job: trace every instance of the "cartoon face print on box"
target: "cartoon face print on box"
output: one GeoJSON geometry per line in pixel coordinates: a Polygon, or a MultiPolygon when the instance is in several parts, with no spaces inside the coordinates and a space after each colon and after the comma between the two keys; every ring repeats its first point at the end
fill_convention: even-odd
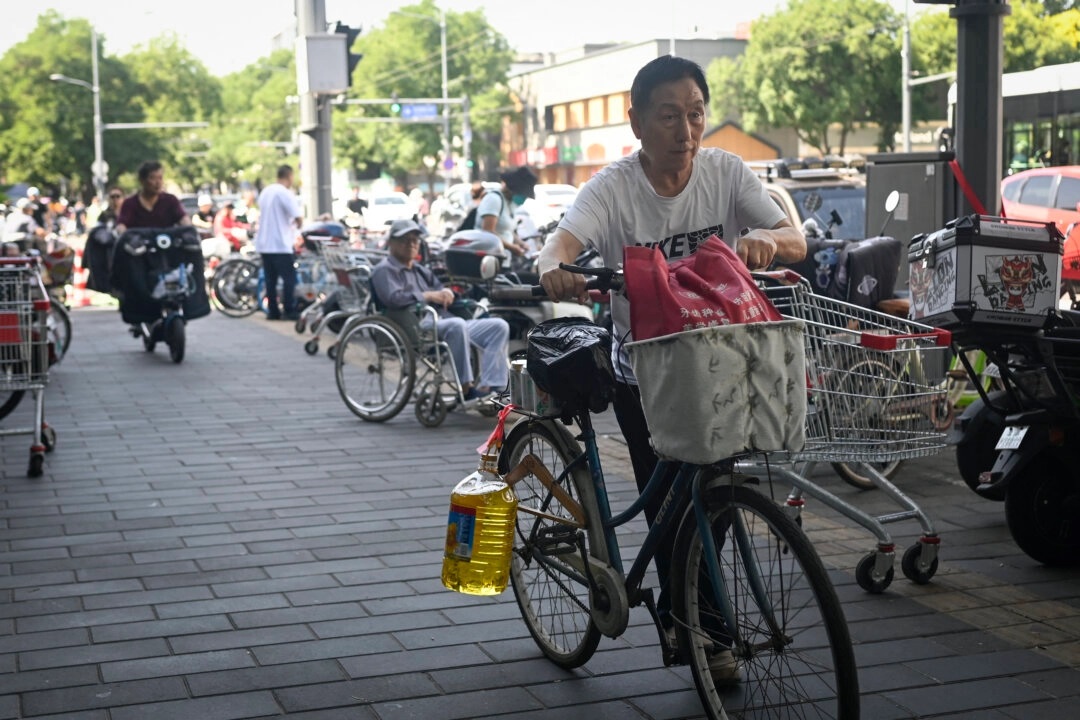
{"type": "Polygon", "coordinates": [[[1006,312],[1032,312],[1047,305],[1047,295],[1052,304],[1054,282],[1042,255],[1037,253],[1030,254],[988,253],[984,258],[985,274],[978,274],[979,286],[974,288],[973,299],[979,307],[1006,312]]]}

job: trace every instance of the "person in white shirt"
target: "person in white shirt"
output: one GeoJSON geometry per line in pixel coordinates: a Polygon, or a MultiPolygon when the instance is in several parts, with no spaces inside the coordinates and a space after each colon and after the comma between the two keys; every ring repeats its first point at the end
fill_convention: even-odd
{"type": "Polygon", "coordinates": [[[477,211],[477,227],[500,237],[503,248],[504,267],[510,267],[510,255],[522,255],[525,251],[524,246],[516,241],[515,234],[516,223],[515,210],[523,204],[526,199],[535,197],[534,188],[538,179],[527,166],[521,166],[512,171],[503,172],[499,177],[503,184],[500,191],[487,191],[481,199],[477,211]]]}
{"type": "MultiPolygon", "coordinates": [[[[622,263],[624,247],[638,245],[658,247],[668,262],[692,255],[713,234],[732,247],[749,270],[765,269],[775,259],[791,262],[801,260],[806,252],[805,238],[771,199],[754,172],[739,157],[719,149],[701,147],[710,93],[701,67],[688,59],[665,55],[646,64],[638,71],[631,88],[631,106],[628,113],[632,131],[641,143],[641,149],[609,165],[587,182],[540,252],[538,264],[542,283],[551,299],[587,298],[584,276],[560,269],[560,263],[571,264],[586,246],[596,249],[610,268],[622,263]]],[[[613,409],[627,444],[639,491],[646,486],[658,462],[641,406],[639,390],[623,345],[631,340],[629,304],[625,296],[612,293],[613,355],[617,378],[613,409]]],[[[673,623],[667,579],[673,544],[670,534],[661,544],[654,559],[662,587],[656,606],[663,626],[668,629],[673,623]]],[[[710,662],[715,683],[738,681],[738,667],[727,649],[710,662]]],[[[644,510],[651,526],[665,495],[662,491],[644,510]]]]}
{"type": "Polygon", "coordinates": [[[301,223],[301,215],[296,196],[291,190],[293,183],[293,167],[283,164],[277,171],[277,182],[266,186],[258,196],[259,220],[254,245],[263,262],[267,302],[267,318],[271,320],[293,320],[297,318],[295,290],[297,279],[294,263],[294,246],[301,223]],[[279,277],[282,281],[282,297],[280,307],[277,288],[279,277]]]}

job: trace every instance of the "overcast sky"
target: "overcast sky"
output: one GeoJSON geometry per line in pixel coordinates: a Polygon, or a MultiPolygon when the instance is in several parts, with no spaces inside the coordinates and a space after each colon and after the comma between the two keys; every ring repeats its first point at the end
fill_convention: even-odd
{"type": "MultiPolygon", "coordinates": [[[[239,70],[270,52],[271,38],[292,23],[295,0],[185,0],[176,6],[158,2],[146,11],[130,0],[56,0],[30,4],[19,0],[0,0],[0,54],[32,32],[39,14],[53,8],[66,18],[85,17],[106,37],[106,53],[120,54],[169,30],[176,32],[188,49],[218,76],[239,70]]],[[[558,51],[590,42],[623,41],[692,36],[694,28],[714,36],[734,34],[737,26],[785,5],[787,0],[670,0],[648,3],[629,0],[545,0],[540,3],[526,3],[515,0],[442,0],[440,7],[455,12],[483,8],[490,24],[503,34],[517,51],[558,51]]],[[[327,21],[369,28],[380,26],[391,10],[416,3],[399,0],[325,0],[327,21]]],[[[905,0],[888,0],[902,11],[905,0]]]]}

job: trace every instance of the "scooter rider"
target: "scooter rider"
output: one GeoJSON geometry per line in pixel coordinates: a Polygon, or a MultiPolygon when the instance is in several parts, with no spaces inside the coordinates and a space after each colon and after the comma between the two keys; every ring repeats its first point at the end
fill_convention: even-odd
{"type": "Polygon", "coordinates": [[[159,161],[145,161],[138,169],[140,191],[125,199],[119,209],[116,230],[119,235],[130,228],[164,228],[191,225],[191,219],[176,196],[163,191],[164,183],[162,166],[159,161]]]}

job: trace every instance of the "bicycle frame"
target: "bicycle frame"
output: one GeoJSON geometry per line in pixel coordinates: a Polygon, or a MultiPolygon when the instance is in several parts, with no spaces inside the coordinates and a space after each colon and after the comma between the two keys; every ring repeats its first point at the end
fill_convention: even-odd
{"type": "MultiPolygon", "coordinates": [[[[630,607],[643,603],[641,584],[660,543],[668,533],[675,533],[688,508],[693,507],[694,515],[703,544],[710,584],[714,594],[715,607],[720,608],[726,628],[736,628],[735,614],[717,560],[718,552],[704,507],[705,476],[700,466],[674,461],[660,460],[646,486],[630,506],[616,515],[612,515],[595,434],[589,413],[585,411],[578,415],[577,420],[582,431],[579,437],[584,446],[583,453],[569,463],[557,479],[559,483],[583,461],[588,466],[602,523],[610,564],[623,578],[630,607]],[[650,501],[659,496],[672,472],[674,477],[656,516],[628,572],[625,571],[615,529],[636,518],[650,501]]],[[[743,564],[748,570],[751,590],[770,627],[775,630],[777,626],[757,564],[749,549],[747,530],[738,513],[732,516],[733,539],[737,544],[743,564]]]]}

